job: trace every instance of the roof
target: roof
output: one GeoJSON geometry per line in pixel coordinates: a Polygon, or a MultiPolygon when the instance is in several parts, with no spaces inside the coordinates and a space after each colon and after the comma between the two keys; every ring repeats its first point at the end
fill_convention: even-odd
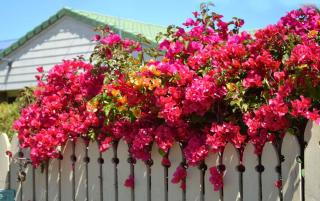
{"type": "Polygon", "coordinates": [[[132,20],[119,18],[119,17],[106,16],[101,14],[67,8],[63,8],[54,15],[27,33],[10,46],[4,49],[0,53],[0,58],[6,56],[15,50],[23,45],[32,38],[53,24],[60,19],[65,16],[69,16],[96,27],[100,25],[104,25],[108,24],[111,29],[120,33],[124,37],[133,39],[137,39],[137,34],[141,34],[156,44],[155,37],[159,32],[165,31],[165,27],[157,25],[149,24],[132,20]]]}

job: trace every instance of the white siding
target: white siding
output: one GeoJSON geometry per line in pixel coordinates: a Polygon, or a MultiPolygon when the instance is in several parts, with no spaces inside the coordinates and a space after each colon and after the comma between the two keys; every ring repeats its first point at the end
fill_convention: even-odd
{"type": "Polygon", "coordinates": [[[87,60],[94,47],[94,43],[90,40],[95,33],[93,27],[68,16],[65,16],[33,38],[21,47],[16,50],[6,57],[7,58],[13,59],[12,69],[8,73],[8,66],[6,62],[0,62],[0,91],[12,90],[24,88],[26,86],[35,86],[36,82],[35,75],[37,74],[36,67],[43,66],[45,71],[47,71],[54,65],[61,62],[64,59],[72,59],[82,54],[87,60]]]}

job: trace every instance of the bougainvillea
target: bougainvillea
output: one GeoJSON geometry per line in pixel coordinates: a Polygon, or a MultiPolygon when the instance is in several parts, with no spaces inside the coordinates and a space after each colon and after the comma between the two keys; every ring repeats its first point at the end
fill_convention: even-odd
{"type": "MultiPolygon", "coordinates": [[[[202,13],[194,12],[194,18],[188,18],[182,27],[174,26],[168,27],[167,32],[158,36],[160,43],[156,49],[144,38],[141,44],[132,40],[122,38],[107,27],[98,29],[102,32],[92,38],[98,43],[90,59],[92,65],[79,61],[67,61],[54,67],[47,77],[39,76],[39,89],[35,91],[36,102],[23,110],[21,117],[15,124],[22,147],[30,147],[32,159],[35,165],[44,160],[57,157],[59,149],[69,139],[75,140],[80,137],[99,141],[101,151],[107,150],[113,142],[123,139],[129,146],[130,152],[134,158],[146,161],[150,159],[151,146],[157,144],[163,157],[162,165],[171,166],[167,154],[175,143],[179,144],[187,164],[191,166],[200,165],[207,157],[210,152],[222,152],[228,142],[241,152],[247,143],[253,143],[256,154],[260,155],[266,142],[276,143],[290,132],[297,135],[304,129],[307,119],[320,123],[319,107],[320,93],[320,11],[312,7],[305,7],[290,12],[277,23],[258,30],[253,34],[239,30],[245,21],[235,18],[228,22],[223,21],[223,16],[216,13],[210,13],[208,7],[203,7],[202,13]]],[[[223,185],[223,174],[216,167],[212,167],[210,181],[218,191],[223,185]]],[[[174,174],[172,182],[181,184],[184,189],[187,173],[185,167],[179,166],[174,174]]],[[[129,177],[125,185],[131,187],[135,184],[129,177]]]]}

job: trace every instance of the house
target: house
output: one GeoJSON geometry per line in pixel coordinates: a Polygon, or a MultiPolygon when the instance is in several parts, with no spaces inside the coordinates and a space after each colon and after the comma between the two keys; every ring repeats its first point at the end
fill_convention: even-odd
{"type": "Polygon", "coordinates": [[[37,73],[36,68],[41,65],[46,72],[54,65],[59,63],[64,59],[71,59],[83,54],[84,58],[88,59],[95,45],[91,38],[95,33],[94,29],[99,25],[104,25],[108,24],[114,31],[127,38],[136,39],[136,34],[142,34],[147,38],[155,42],[155,36],[160,32],[165,30],[164,27],[120,18],[107,16],[90,12],[63,8],[54,15],[27,33],[10,46],[0,51],[0,101],[13,101],[20,90],[27,86],[36,86],[37,83],[35,77],[37,73]]]}

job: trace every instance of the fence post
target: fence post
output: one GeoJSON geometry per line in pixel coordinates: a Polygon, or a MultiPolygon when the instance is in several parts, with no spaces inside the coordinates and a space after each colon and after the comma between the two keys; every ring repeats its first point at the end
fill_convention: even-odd
{"type": "Polygon", "coordinates": [[[3,134],[0,134],[0,189],[8,189],[10,185],[9,184],[10,180],[9,176],[9,167],[10,163],[9,158],[5,152],[10,150],[10,143],[8,137],[5,133],[1,133],[3,134]]]}

